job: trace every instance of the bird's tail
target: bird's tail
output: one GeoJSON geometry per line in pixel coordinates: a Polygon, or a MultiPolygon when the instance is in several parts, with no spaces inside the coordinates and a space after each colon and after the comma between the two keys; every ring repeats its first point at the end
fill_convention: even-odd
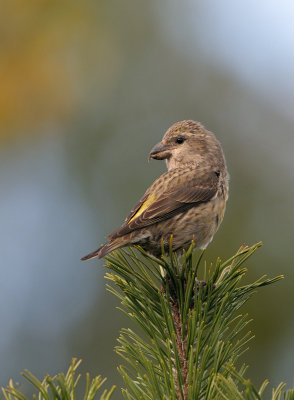
{"type": "Polygon", "coordinates": [[[129,242],[127,241],[122,240],[122,238],[118,238],[116,239],[111,241],[102,246],[96,250],[92,252],[81,258],[82,262],[96,257],[100,259],[101,258],[102,258],[112,251],[126,245],[129,242]]]}

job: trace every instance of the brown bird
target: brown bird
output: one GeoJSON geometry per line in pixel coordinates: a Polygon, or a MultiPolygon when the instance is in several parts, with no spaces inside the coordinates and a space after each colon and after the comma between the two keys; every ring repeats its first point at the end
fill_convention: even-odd
{"type": "Polygon", "coordinates": [[[162,175],[149,187],[137,205],[133,208],[122,226],[109,235],[109,242],[102,246],[97,250],[85,256],[81,260],[87,260],[94,257],[102,258],[112,251],[124,246],[139,245],[148,252],[157,257],[161,255],[161,240],[163,240],[165,250],[168,250],[171,235],[173,235],[173,251],[180,251],[189,247],[194,238],[196,248],[203,249],[210,243],[223,218],[228,197],[228,183],[229,177],[223,152],[220,144],[212,132],[207,131],[201,123],[191,120],[185,120],[173,124],[167,131],[160,142],[150,152],[149,159],[166,160],[168,171],[162,175]]]}

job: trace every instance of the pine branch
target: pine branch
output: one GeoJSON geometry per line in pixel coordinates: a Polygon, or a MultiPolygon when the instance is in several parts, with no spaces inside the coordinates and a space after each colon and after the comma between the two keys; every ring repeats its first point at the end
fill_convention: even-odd
{"type": "MultiPolygon", "coordinates": [[[[207,265],[203,258],[203,253],[195,252],[193,242],[190,249],[179,257],[171,251],[160,259],[150,256],[140,248],[117,251],[107,258],[107,267],[112,271],[105,276],[113,283],[107,287],[121,300],[121,310],[137,324],[138,330],[122,329],[116,350],[124,359],[126,365],[118,367],[127,387],[121,391],[125,399],[212,400],[262,400],[269,381],[265,381],[258,390],[245,376],[246,366],[236,369],[236,362],[246,349],[253,335],[247,331],[247,326],[250,322],[247,315],[240,314],[239,310],[258,288],[279,281],[282,276],[271,279],[263,277],[248,285],[242,285],[241,281],[246,273],[245,262],[260,247],[260,243],[250,247],[242,246],[234,256],[223,262],[219,259],[213,264],[207,265]]],[[[67,374],[61,373],[53,377],[47,375],[41,382],[27,370],[22,375],[37,389],[37,394],[32,397],[42,400],[75,400],[77,387],[80,377],[76,372],[81,361],[73,359],[67,374]]],[[[84,400],[95,400],[105,380],[98,376],[91,380],[87,373],[84,400]]],[[[5,400],[29,400],[10,380],[8,387],[2,389],[5,400]]],[[[277,388],[272,390],[272,400],[294,400],[294,389],[284,391],[285,384],[281,383],[277,388]]],[[[105,390],[100,395],[100,400],[109,400],[114,390],[113,386],[109,391],[105,390]]]]}
{"type": "MultiPolygon", "coordinates": [[[[27,370],[22,374],[26,380],[30,382],[35,388],[38,394],[33,396],[34,399],[51,400],[75,400],[76,396],[77,386],[80,380],[81,376],[80,374],[76,376],[76,372],[82,361],[73,358],[70,366],[66,374],[60,373],[53,377],[48,375],[40,382],[32,373],[27,370]]],[[[86,387],[83,399],[86,400],[95,400],[97,394],[107,379],[102,379],[100,375],[91,380],[89,374],[86,374],[86,387]]],[[[5,400],[30,400],[20,390],[15,387],[11,379],[7,388],[2,388],[2,390],[5,400]]],[[[115,389],[114,385],[108,392],[105,388],[100,396],[100,400],[109,400],[115,389]]]]}
{"type": "Polygon", "coordinates": [[[247,316],[238,315],[237,311],[251,296],[256,289],[278,281],[282,276],[271,279],[262,278],[249,285],[241,286],[240,282],[246,272],[243,263],[260,247],[261,242],[249,248],[242,246],[234,256],[224,262],[218,259],[215,265],[207,266],[203,259],[203,253],[195,252],[193,242],[190,249],[180,257],[170,251],[169,255],[158,259],[147,254],[141,248],[116,251],[107,258],[107,267],[113,271],[105,276],[115,284],[108,287],[110,291],[120,298],[123,311],[139,326],[141,334],[129,329],[123,329],[118,340],[119,344],[116,350],[125,360],[128,366],[118,367],[128,388],[123,391],[125,399],[212,399],[216,392],[215,377],[221,375],[227,379],[232,375],[231,371],[225,366],[229,363],[234,365],[239,357],[245,350],[252,337],[251,333],[244,331],[250,321],[247,316]]]}
{"type": "MultiPolygon", "coordinates": [[[[214,381],[214,385],[216,389],[214,400],[262,400],[264,392],[268,385],[270,381],[266,380],[261,385],[260,389],[256,389],[250,380],[244,378],[246,368],[241,369],[238,373],[233,365],[228,364],[226,367],[231,374],[227,378],[220,374],[216,374],[214,381]]],[[[286,385],[285,383],[280,383],[276,388],[272,389],[272,394],[271,399],[274,400],[294,400],[294,389],[286,390],[288,391],[284,392],[283,391],[286,385]]]]}

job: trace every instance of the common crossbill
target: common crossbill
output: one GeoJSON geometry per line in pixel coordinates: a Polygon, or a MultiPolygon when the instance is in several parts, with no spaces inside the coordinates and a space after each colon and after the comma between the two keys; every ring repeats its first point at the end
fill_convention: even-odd
{"type": "Polygon", "coordinates": [[[212,132],[205,129],[201,123],[191,120],[184,120],[174,124],[167,130],[161,142],[154,146],[149,155],[149,159],[165,160],[168,171],[155,180],[132,210],[121,227],[109,235],[109,242],[102,246],[97,250],[85,256],[81,260],[87,260],[94,257],[102,258],[110,252],[123,246],[140,245],[143,249],[157,257],[161,255],[162,249],[162,239],[167,252],[171,235],[173,236],[172,245],[174,251],[180,251],[189,247],[193,239],[197,248],[203,249],[210,243],[220,224],[222,222],[228,197],[229,177],[224,156],[221,145],[212,132]]]}

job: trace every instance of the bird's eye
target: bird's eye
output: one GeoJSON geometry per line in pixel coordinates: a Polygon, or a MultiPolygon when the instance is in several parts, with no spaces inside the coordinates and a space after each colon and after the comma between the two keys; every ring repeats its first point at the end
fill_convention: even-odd
{"type": "Polygon", "coordinates": [[[181,144],[183,143],[185,139],[181,137],[179,137],[176,139],[176,143],[181,144]]]}

